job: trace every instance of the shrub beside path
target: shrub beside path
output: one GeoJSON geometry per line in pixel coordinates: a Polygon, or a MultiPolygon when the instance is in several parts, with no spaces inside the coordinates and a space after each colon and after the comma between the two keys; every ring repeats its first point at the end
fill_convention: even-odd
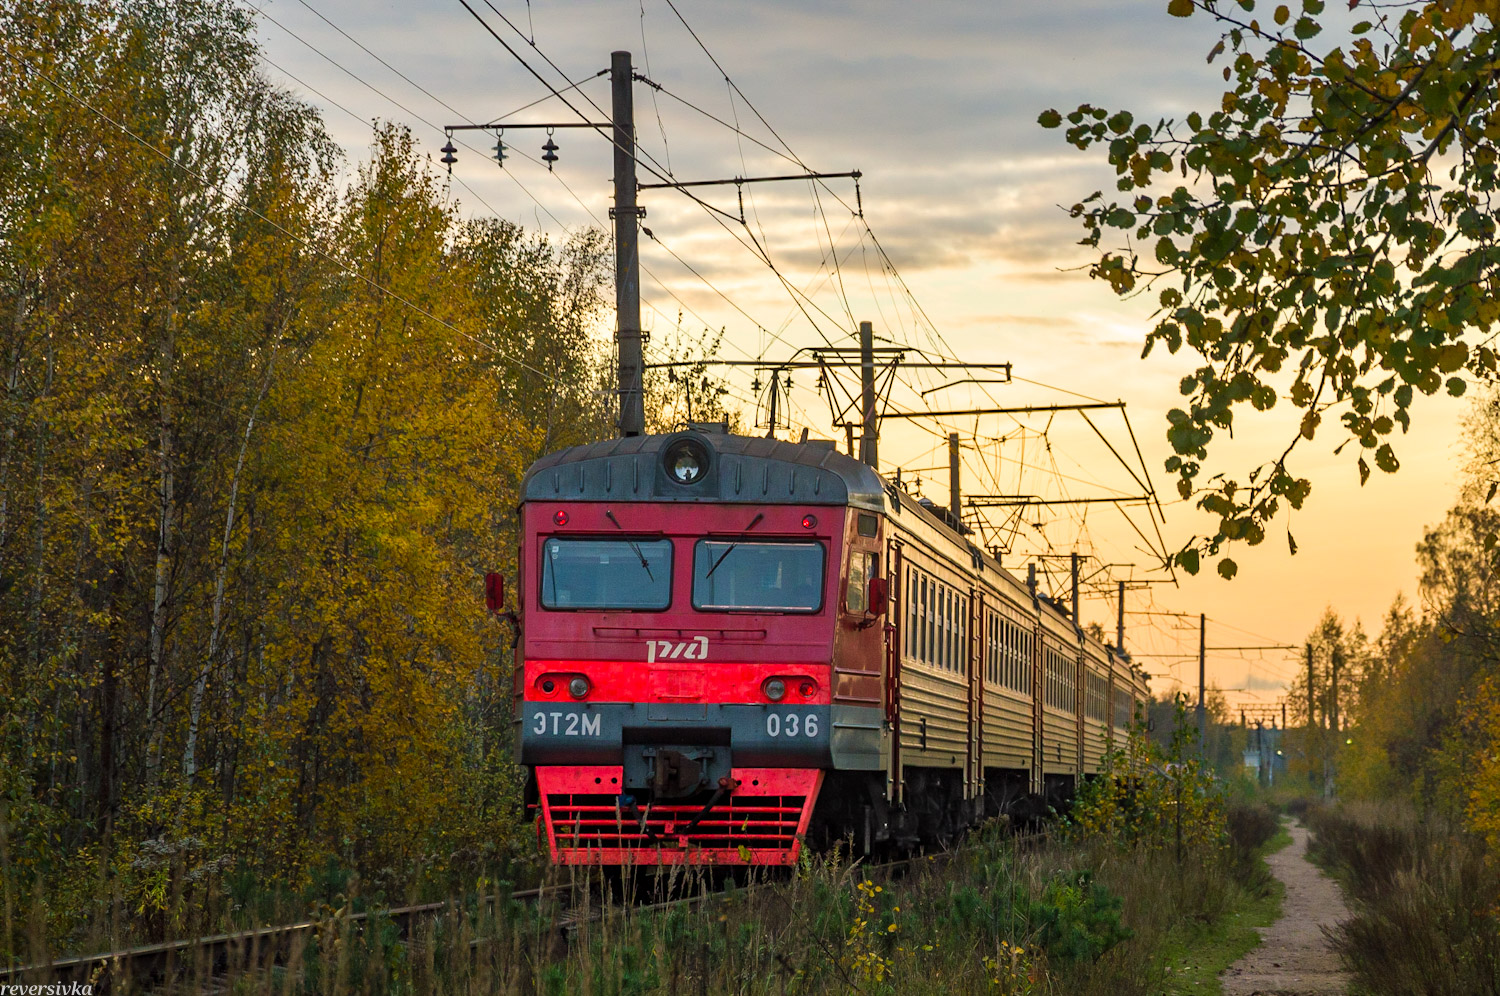
{"type": "Polygon", "coordinates": [[[1260,929],[1263,943],[1221,974],[1224,996],[1342,996],[1348,992],[1349,980],[1323,931],[1350,915],[1337,885],[1306,859],[1308,832],[1300,823],[1289,827],[1293,843],[1266,858],[1272,874],[1285,885],[1282,917],[1269,927],[1260,929]]]}

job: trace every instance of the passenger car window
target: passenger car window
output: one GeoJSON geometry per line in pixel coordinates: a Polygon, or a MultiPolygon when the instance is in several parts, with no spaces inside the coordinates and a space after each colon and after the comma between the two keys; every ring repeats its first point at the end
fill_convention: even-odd
{"type": "Polygon", "coordinates": [[[544,543],[542,560],[541,605],[548,609],[606,609],[658,611],[670,605],[672,545],[670,540],[589,539],[550,537],[544,543]]]}
{"type": "Polygon", "coordinates": [[[822,606],[825,553],[821,543],[700,540],[695,546],[692,596],[694,608],[702,610],[754,610],[778,612],[817,612],[822,606]]]}

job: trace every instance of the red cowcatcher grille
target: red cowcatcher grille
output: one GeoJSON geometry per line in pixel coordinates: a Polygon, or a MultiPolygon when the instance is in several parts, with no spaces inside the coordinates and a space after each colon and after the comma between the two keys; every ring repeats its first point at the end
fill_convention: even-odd
{"type": "Polygon", "coordinates": [[[619,786],[623,768],[617,766],[539,767],[535,769],[552,860],[559,864],[636,865],[704,864],[721,865],[788,865],[796,862],[822,779],[818,769],[732,769],[739,787],[704,814],[705,800],[661,802],[622,812],[617,793],[600,791],[601,787],[619,786]]]}

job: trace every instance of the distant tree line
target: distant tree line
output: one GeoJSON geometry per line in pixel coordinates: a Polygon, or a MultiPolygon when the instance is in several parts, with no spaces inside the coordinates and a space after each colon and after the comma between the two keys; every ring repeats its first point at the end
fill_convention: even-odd
{"type": "Polygon", "coordinates": [[[1500,553],[1495,540],[1500,524],[1495,495],[1500,488],[1500,394],[1492,390],[1477,399],[1464,425],[1466,455],[1458,500],[1441,522],[1427,531],[1416,548],[1420,576],[1417,605],[1398,598],[1385,617],[1379,636],[1371,640],[1357,624],[1348,627],[1331,610],[1310,636],[1311,673],[1304,667],[1289,691],[1291,738],[1301,767],[1316,787],[1327,773],[1326,791],[1345,797],[1408,799],[1423,809],[1452,820],[1485,837],[1495,853],[1500,854],[1500,553]]]}
{"type": "Polygon", "coordinates": [[[1495,540],[1500,518],[1494,503],[1500,469],[1500,394],[1493,392],[1478,400],[1465,424],[1467,457],[1459,499],[1441,523],[1427,532],[1417,549],[1420,571],[1420,603],[1414,608],[1398,603],[1392,610],[1360,676],[1354,739],[1344,766],[1350,788],[1367,792],[1405,792],[1463,818],[1500,844],[1500,767],[1495,760],[1500,744],[1500,572],[1500,553],[1495,540]]]}

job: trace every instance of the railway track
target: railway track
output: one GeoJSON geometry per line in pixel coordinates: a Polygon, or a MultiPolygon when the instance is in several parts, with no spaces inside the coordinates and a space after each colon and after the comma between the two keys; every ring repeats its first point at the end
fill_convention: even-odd
{"type": "MultiPolygon", "coordinates": [[[[148,989],[187,974],[202,981],[233,972],[256,971],[285,963],[322,932],[345,934],[375,922],[391,924],[403,940],[410,939],[420,925],[469,908],[467,902],[450,900],[304,920],[294,923],[135,946],[100,953],[70,956],[25,966],[0,967],[0,984],[93,983],[95,992],[148,989]]],[[[474,900],[475,906],[493,916],[511,902],[535,903],[552,894],[563,898],[552,928],[559,943],[566,945],[572,936],[589,925],[623,915],[636,915],[677,907],[738,900],[782,883],[781,878],[758,881],[731,890],[709,889],[705,880],[683,880],[663,889],[659,882],[653,896],[643,889],[628,901],[615,901],[592,876],[583,882],[498,893],[474,900]]],[[[856,862],[849,869],[873,881],[889,881],[917,867],[941,867],[957,852],[947,851],[868,865],[856,862]]],[[[490,939],[479,935],[469,942],[475,948],[490,939]]],[[[1050,835],[1045,831],[1034,837],[1042,841],[1050,835]]]]}
{"type": "MultiPolygon", "coordinates": [[[[216,975],[230,966],[255,966],[278,961],[325,929],[347,929],[380,920],[391,922],[404,937],[421,918],[435,918],[461,907],[452,900],[344,914],[287,924],[141,945],[93,954],[69,956],[29,965],[0,968],[0,983],[85,982],[110,988],[127,980],[132,988],[144,981],[169,978],[177,972],[201,967],[216,975]]],[[[566,887],[554,886],[494,894],[479,898],[478,905],[491,909],[510,901],[536,901],[546,894],[565,891],[566,887]]]]}

